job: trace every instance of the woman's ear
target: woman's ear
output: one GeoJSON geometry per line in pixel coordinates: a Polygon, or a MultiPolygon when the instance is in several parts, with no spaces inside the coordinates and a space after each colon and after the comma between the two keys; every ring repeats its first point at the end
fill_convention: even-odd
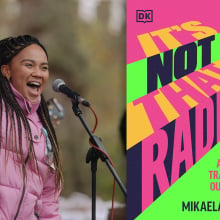
{"type": "Polygon", "coordinates": [[[1,67],[1,71],[4,77],[5,76],[9,81],[11,77],[11,76],[10,72],[9,67],[8,65],[2,65],[1,67]]]}

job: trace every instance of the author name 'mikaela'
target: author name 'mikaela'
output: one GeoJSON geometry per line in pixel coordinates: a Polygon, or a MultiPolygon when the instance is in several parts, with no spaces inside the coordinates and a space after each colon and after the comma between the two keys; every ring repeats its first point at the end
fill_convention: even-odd
{"type": "Polygon", "coordinates": [[[219,212],[220,210],[220,200],[219,202],[215,201],[182,201],[182,211],[195,212],[219,212]]]}

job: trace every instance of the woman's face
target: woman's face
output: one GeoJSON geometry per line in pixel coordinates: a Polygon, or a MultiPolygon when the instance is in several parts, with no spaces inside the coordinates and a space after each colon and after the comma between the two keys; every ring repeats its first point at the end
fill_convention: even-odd
{"type": "Polygon", "coordinates": [[[25,48],[15,56],[14,56],[9,64],[4,67],[7,74],[3,74],[11,81],[12,84],[23,96],[25,98],[31,102],[34,103],[38,102],[41,94],[48,80],[49,76],[48,62],[47,57],[44,51],[38,44],[33,44],[25,48]]]}

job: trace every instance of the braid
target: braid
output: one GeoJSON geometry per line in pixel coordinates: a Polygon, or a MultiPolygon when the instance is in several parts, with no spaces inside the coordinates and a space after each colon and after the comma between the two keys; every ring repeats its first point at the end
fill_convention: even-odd
{"type": "Polygon", "coordinates": [[[48,132],[48,136],[53,146],[54,159],[54,163],[56,172],[55,174],[56,178],[55,184],[56,182],[56,188],[57,190],[59,186],[63,184],[62,168],[60,160],[60,152],[58,143],[53,125],[52,125],[49,114],[46,102],[42,94],[41,97],[41,102],[39,107],[37,111],[41,121],[43,125],[46,129],[48,132]]]}
{"type": "MultiPolygon", "coordinates": [[[[2,118],[3,102],[5,107],[6,115],[6,139],[5,148],[8,149],[11,147],[13,147],[12,151],[16,152],[16,156],[19,161],[21,161],[24,178],[26,178],[25,161],[22,145],[22,123],[23,123],[25,130],[26,135],[27,133],[28,140],[27,140],[30,145],[27,157],[30,158],[32,168],[33,166],[33,162],[31,161],[35,161],[35,166],[36,168],[39,173],[38,169],[36,157],[33,148],[33,143],[31,139],[32,138],[31,131],[28,121],[14,96],[9,83],[7,79],[1,74],[0,75],[0,79],[2,83],[0,85],[0,92],[1,108],[0,119],[2,122],[2,118]],[[10,121],[10,126],[9,124],[10,121]]],[[[0,125],[1,129],[0,142],[2,142],[2,124],[0,125]]],[[[8,155],[5,155],[7,160],[8,155]]],[[[15,160],[14,156],[13,157],[15,160]]],[[[5,153],[6,154],[6,150],[5,153]]]]}

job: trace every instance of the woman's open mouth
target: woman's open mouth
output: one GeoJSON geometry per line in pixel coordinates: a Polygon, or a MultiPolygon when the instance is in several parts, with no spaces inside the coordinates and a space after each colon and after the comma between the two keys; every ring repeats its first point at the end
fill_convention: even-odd
{"type": "Polygon", "coordinates": [[[41,83],[34,81],[30,81],[32,82],[28,82],[27,85],[29,89],[30,94],[33,95],[39,95],[39,91],[41,86],[41,83]]]}

